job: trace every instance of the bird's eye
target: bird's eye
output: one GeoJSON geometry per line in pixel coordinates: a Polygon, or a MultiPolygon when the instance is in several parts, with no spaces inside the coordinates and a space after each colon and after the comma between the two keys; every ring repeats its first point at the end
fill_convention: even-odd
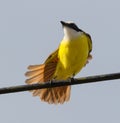
{"type": "Polygon", "coordinates": [[[73,23],[69,24],[74,27],[75,26],[77,26],[73,23]]]}
{"type": "Polygon", "coordinates": [[[70,26],[71,28],[77,31],[80,31],[78,27],[73,23],[71,23],[70,26]]]}
{"type": "Polygon", "coordinates": [[[70,26],[75,29],[79,28],[73,23],[71,23],[70,26]]]}

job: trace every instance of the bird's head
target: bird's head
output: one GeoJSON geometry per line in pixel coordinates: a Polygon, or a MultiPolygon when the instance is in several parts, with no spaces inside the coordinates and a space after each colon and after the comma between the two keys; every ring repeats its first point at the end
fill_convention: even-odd
{"type": "Polygon", "coordinates": [[[70,21],[66,22],[62,21],[60,21],[62,25],[64,32],[64,38],[68,40],[72,39],[83,33],[83,31],[82,30],[78,28],[76,24],[70,21]]]}

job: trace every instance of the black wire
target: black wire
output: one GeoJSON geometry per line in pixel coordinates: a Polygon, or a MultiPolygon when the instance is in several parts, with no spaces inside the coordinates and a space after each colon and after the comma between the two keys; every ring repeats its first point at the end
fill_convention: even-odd
{"type": "Polygon", "coordinates": [[[0,88],[0,94],[14,93],[17,92],[32,90],[37,89],[49,88],[56,87],[64,86],[69,85],[84,84],[90,83],[103,81],[110,80],[120,79],[120,73],[114,73],[110,74],[107,74],[92,76],[85,77],[68,80],[59,81],[47,82],[43,82],[39,84],[25,85],[21,85],[8,87],[0,88]]]}

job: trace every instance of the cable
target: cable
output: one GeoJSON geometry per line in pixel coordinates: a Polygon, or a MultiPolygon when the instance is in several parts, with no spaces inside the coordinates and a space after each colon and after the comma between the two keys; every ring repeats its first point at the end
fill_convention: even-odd
{"type": "Polygon", "coordinates": [[[120,73],[114,73],[110,74],[107,74],[92,76],[78,78],[72,79],[74,78],[67,80],[59,81],[43,82],[39,84],[25,85],[21,85],[8,87],[0,88],[0,94],[3,94],[12,93],[26,91],[37,89],[49,88],[63,86],[69,85],[84,84],[90,83],[103,81],[110,80],[120,79],[120,73]]]}

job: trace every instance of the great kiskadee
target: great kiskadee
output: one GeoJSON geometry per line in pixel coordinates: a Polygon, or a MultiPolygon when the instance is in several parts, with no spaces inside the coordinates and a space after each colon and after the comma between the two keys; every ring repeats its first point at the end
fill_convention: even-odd
{"type": "MultiPolygon", "coordinates": [[[[75,23],[71,22],[65,22],[61,21],[62,26],[64,31],[64,36],[58,48],[52,53],[49,56],[43,64],[37,65],[32,65],[28,66],[29,71],[25,73],[25,75],[30,78],[26,80],[26,83],[29,84],[39,83],[43,82],[47,82],[51,80],[66,80],[76,75],[89,61],[92,57],[90,53],[92,50],[92,41],[90,35],[77,27],[75,23]]],[[[61,104],[70,99],[70,94],[71,86],[65,86],[63,87],[59,87],[51,88],[32,90],[34,96],[38,96],[40,97],[42,101],[48,102],[50,104],[56,104],[60,103],[61,104]]]]}

